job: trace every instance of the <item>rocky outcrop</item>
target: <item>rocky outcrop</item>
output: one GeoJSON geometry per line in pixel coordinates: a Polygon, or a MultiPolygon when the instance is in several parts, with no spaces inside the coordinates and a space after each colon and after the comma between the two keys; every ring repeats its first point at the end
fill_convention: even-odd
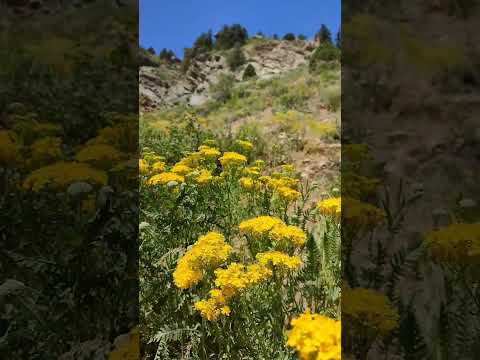
{"type": "Polygon", "coordinates": [[[315,47],[314,43],[306,41],[279,41],[268,40],[254,42],[246,45],[243,49],[247,62],[234,72],[229,70],[226,60],[225,53],[217,53],[203,54],[194,60],[185,74],[181,72],[178,64],[164,65],[156,68],[141,66],[139,72],[139,83],[140,107],[142,111],[150,111],[158,107],[175,105],[182,103],[189,104],[193,106],[200,105],[209,99],[209,87],[216,82],[221,74],[232,74],[238,81],[242,79],[245,68],[250,64],[254,67],[258,78],[265,79],[289,71],[306,64],[315,47]]]}

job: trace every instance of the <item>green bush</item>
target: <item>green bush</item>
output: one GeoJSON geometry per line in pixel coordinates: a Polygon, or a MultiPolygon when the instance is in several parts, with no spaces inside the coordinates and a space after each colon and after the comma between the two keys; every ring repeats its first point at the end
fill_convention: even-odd
{"type": "Polygon", "coordinates": [[[310,72],[317,72],[324,68],[325,63],[332,63],[336,64],[340,59],[340,50],[331,43],[325,43],[319,45],[310,58],[309,67],[310,72]]]}
{"type": "Polygon", "coordinates": [[[283,40],[292,41],[294,41],[296,38],[295,34],[291,33],[287,33],[283,38],[283,40]]]}
{"type": "Polygon", "coordinates": [[[253,78],[257,76],[255,69],[252,64],[249,64],[244,71],[243,76],[243,80],[247,80],[253,78]]]}
{"type": "Polygon", "coordinates": [[[233,89],[235,81],[234,77],[229,74],[220,74],[219,78],[217,83],[211,86],[211,93],[216,101],[222,102],[226,102],[232,98],[233,89]]]}
{"type": "Polygon", "coordinates": [[[226,60],[227,64],[231,71],[235,71],[242,65],[246,62],[246,59],[241,47],[240,43],[237,43],[233,49],[227,54],[226,60]]]}

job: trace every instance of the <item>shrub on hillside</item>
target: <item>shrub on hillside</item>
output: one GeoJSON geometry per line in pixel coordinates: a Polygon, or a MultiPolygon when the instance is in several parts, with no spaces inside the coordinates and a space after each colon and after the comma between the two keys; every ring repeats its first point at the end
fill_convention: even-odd
{"type": "Polygon", "coordinates": [[[287,33],[283,38],[283,40],[292,41],[296,40],[296,38],[295,34],[291,33],[287,33]]]}
{"type": "Polygon", "coordinates": [[[252,64],[248,64],[248,65],[245,69],[243,75],[243,80],[247,80],[253,78],[257,76],[255,69],[252,64]]]}
{"type": "Polygon", "coordinates": [[[226,61],[231,71],[236,71],[241,65],[245,64],[246,60],[245,56],[242,50],[240,43],[237,43],[233,49],[227,54],[226,61]]]}
{"type": "Polygon", "coordinates": [[[327,42],[328,43],[323,43],[319,45],[310,58],[309,67],[310,72],[316,72],[323,68],[325,63],[337,63],[340,59],[340,50],[332,44],[327,42]]]}
{"type": "Polygon", "coordinates": [[[228,74],[220,74],[219,78],[217,83],[211,86],[210,90],[214,100],[221,102],[225,102],[232,98],[232,94],[235,81],[235,79],[232,75],[228,74]]]}
{"type": "Polygon", "coordinates": [[[322,24],[320,29],[315,36],[315,40],[321,43],[332,43],[331,33],[327,26],[323,24],[322,24]]]}

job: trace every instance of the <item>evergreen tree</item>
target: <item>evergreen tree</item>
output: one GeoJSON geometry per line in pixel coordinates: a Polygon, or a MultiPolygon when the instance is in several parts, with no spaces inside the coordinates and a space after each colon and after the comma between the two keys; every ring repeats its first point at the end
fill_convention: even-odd
{"type": "Polygon", "coordinates": [[[332,43],[331,33],[327,26],[324,24],[322,24],[320,29],[317,33],[315,37],[315,40],[323,43],[332,43]]]}
{"type": "Polygon", "coordinates": [[[273,34],[273,37],[272,38],[276,40],[280,39],[278,38],[280,37],[276,34],[273,34]]]}
{"type": "Polygon", "coordinates": [[[297,38],[300,40],[305,40],[308,38],[303,34],[299,34],[297,38]]]}
{"type": "Polygon", "coordinates": [[[153,47],[149,47],[147,50],[150,54],[155,55],[156,53],[154,48],[153,47]]]}
{"type": "Polygon", "coordinates": [[[284,40],[291,41],[295,40],[296,38],[295,34],[291,33],[287,33],[283,38],[284,40]]]}
{"type": "Polygon", "coordinates": [[[225,50],[233,48],[238,42],[240,45],[244,45],[248,39],[248,33],[246,29],[239,24],[235,24],[230,26],[225,25],[215,36],[216,41],[214,46],[219,49],[225,50]]]}
{"type": "Polygon", "coordinates": [[[252,64],[248,64],[244,71],[243,76],[243,80],[247,80],[253,78],[257,76],[255,69],[252,64]]]}
{"type": "Polygon", "coordinates": [[[337,33],[336,38],[336,44],[339,49],[341,49],[341,31],[340,29],[337,33]]]}
{"type": "Polygon", "coordinates": [[[193,47],[193,51],[195,55],[198,54],[207,52],[213,49],[214,42],[213,41],[212,32],[211,30],[207,31],[209,32],[203,33],[195,40],[193,47]]]}

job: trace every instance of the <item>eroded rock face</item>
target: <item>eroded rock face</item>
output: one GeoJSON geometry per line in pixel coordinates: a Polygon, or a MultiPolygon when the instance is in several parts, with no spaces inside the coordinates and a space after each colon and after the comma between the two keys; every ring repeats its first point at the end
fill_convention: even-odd
{"type": "Polygon", "coordinates": [[[141,66],[139,70],[139,82],[140,106],[142,111],[150,111],[158,107],[175,105],[181,103],[189,104],[193,106],[200,105],[209,99],[209,86],[217,82],[220,74],[230,74],[240,81],[243,76],[243,72],[249,63],[254,67],[258,78],[266,79],[282,73],[290,71],[300,66],[307,64],[309,58],[315,47],[313,43],[305,41],[270,41],[247,45],[243,50],[247,60],[245,65],[241,66],[236,72],[229,71],[225,56],[221,54],[205,54],[194,60],[186,73],[182,73],[178,64],[161,65],[159,68],[141,66]]]}

